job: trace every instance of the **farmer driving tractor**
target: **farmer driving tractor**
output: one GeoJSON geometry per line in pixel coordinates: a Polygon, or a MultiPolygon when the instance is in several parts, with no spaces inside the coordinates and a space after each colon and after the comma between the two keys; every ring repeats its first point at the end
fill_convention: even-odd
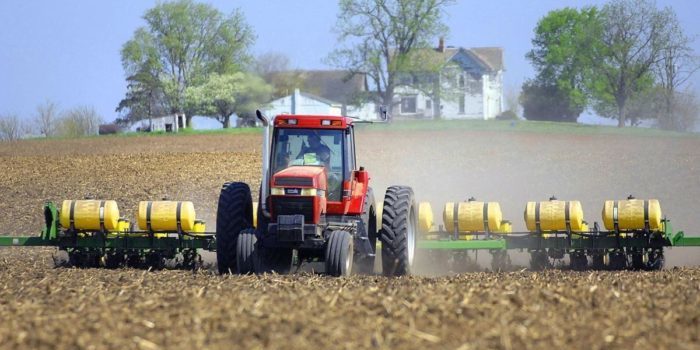
{"type": "Polygon", "coordinates": [[[302,146],[297,158],[302,158],[306,154],[310,153],[314,153],[323,164],[328,167],[330,159],[330,150],[327,146],[322,143],[320,136],[317,133],[313,132],[307,137],[308,144],[304,143],[302,146]],[[325,160],[321,157],[325,154],[325,160]]]}

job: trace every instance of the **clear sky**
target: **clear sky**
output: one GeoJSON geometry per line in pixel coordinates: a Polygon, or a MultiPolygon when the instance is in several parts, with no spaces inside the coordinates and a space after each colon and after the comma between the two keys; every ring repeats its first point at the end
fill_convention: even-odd
{"type": "MultiPolygon", "coordinates": [[[[13,113],[23,118],[31,118],[37,105],[47,99],[57,102],[63,109],[79,105],[93,105],[106,121],[116,118],[115,108],[125,92],[125,82],[119,54],[120,48],[144,22],[141,17],[146,10],[154,5],[156,1],[128,0],[43,0],[1,0],[0,5],[0,114],[13,113]]],[[[534,74],[524,55],[531,47],[533,29],[537,21],[549,11],[567,6],[578,7],[603,3],[603,1],[526,0],[514,1],[476,1],[458,0],[456,4],[448,8],[446,23],[451,29],[445,45],[468,47],[485,46],[499,46],[505,49],[505,86],[515,88],[534,74]]],[[[284,53],[290,57],[293,66],[300,68],[327,68],[321,61],[336,45],[336,34],[331,30],[336,20],[337,2],[330,0],[261,0],[227,1],[207,1],[227,14],[235,7],[241,8],[258,37],[252,50],[255,55],[272,51],[284,53]]],[[[670,6],[675,9],[687,34],[694,36],[700,35],[700,0],[658,0],[658,6],[670,6]]],[[[700,87],[699,73],[691,82],[696,92],[700,87]]],[[[693,43],[696,53],[700,53],[700,38],[693,43]]]]}

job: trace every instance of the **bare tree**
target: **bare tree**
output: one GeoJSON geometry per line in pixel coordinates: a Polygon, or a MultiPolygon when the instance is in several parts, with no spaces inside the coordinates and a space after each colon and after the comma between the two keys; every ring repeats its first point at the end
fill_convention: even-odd
{"type": "Polygon", "coordinates": [[[99,130],[99,126],[102,122],[103,118],[97,113],[93,106],[79,106],[66,111],[60,119],[58,126],[59,135],[66,137],[76,137],[97,135],[99,130]]]}
{"type": "Polygon", "coordinates": [[[38,129],[39,133],[47,137],[53,136],[55,133],[56,124],[59,112],[57,104],[47,99],[41,104],[36,107],[36,115],[34,121],[38,129]]]}
{"type": "Polygon", "coordinates": [[[339,5],[340,9],[336,27],[340,41],[349,45],[334,51],[328,59],[331,64],[349,70],[350,75],[363,74],[367,76],[371,88],[378,92],[374,95],[375,102],[392,107],[397,104],[394,100],[394,91],[397,84],[397,76],[411,51],[417,48],[428,48],[433,40],[447,32],[447,28],[442,22],[442,17],[445,7],[451,4],[454,0],[341,0],[339,5]]]}
{"type": "Polygon", "coordinates": [[[661,59],[663,50],[667,47],[666,42],[669,24],[673,17],[673,11],[668,8],[659,10],[653,1],[647,0],[613,0],[603,7],[601,14],[600,27],[593,30],[594,36],[600,38],[600,43],[593,48],[593,58],[592,62],[596,62],[594,72],[600,77],[599,84],[594,84],[596,89],[595,93],[599,100],[612,100],[617,108],[618,127],[624,127],[626,122],[627,103],[635,93],[639,93],[654,83],[651,78],[652,69],[661,59]]]}
{"type": "Polygon", "coordinates": [[[7,141],[15,141],[21,138],[22,123],[16,115],[12,114],[0,116],[0,139],[7,141]]]}
{"type": "Polygon", "coordinates": [[[290,60],[284,53],[270,52],[258,56],[253,65],[253,71],[263,78],[269,84],[273,87],[272,97],[277,98],[289,95],[297,88],[302,88],[307,78],[307,74],[301,70],[291,68],[290,60]]]}
{"type": "Polygon", "coordinates": [[[290,70],[290,60],[288,56],[282,53],[278,52],[268,52],[258,56],[253,64],[253,71],[264,78],[271,73],[282,72],[290,70]]]}
{"type": "Polygon", "coordinates": [[[672,123],[675,130],[682,131],[692,131],[700,118],[700,102],[695,94],[688,90],[684,92],[675,92],[672,114],[673,118],[672,123]]]}
{"type": "MultiPolygon", "coordinates": [[[[694,53],[690,46],[693,40],[684,33],[678,20],[675,13],[671,13],[667,21],[667,30],[665,34],[666,38],[666,44],[661,53],[661,58],[653,68],[658,84],[663,88],[664,104],[664,109],[659,117],[659,127],[666,129],[682,130],[686,127],[685,123],[681,122],[684,118],[674,115],[674,112],[684,110],[686,106],[679,109],[675,108],[677,103],[676,98],[679,94],[678,89],[686,83],[700,67],[700,59],[694,53]]],[[[684,104],[688,104],[689,98],[682,96],[684,104]]]]}

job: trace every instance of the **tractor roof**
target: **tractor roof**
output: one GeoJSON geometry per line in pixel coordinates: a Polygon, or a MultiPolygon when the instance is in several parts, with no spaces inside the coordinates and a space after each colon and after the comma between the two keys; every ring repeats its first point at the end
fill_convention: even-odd
{"type": "Polygon", "coordinates": [[[302,128],[307,129],[311,128],[326,129],[345,129],[353,124],[352,118],[341,116],[317,115],[293,115],[283,114],[275,117],[274,122],[274,127],[289,128],[302,128]]]}

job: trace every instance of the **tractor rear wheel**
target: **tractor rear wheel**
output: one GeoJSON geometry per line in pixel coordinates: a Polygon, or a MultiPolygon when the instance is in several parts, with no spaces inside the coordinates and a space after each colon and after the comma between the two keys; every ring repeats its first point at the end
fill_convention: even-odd
{"type": "Polygon", "coordinates": [[[216,223],[216,236],[217,264],[219,273],[224,274],[236,271],[236,245],[238,236],[241,231],[253,227],[252,199],[250,189],[247,184],[240,182],[231,182],[224,184],[221,190],[218,203],[216,223]]]}
{"type": "Polygon", "coordinates": [[[379,236],[382,246],[382,266],[384,275],[389,276],[397,276],[410,274],[413,263],[416,244],[416,208],[413,190],[409,187],[403,186],[392,186],[387,189],[383,205],[382,220],[382,224],[379,236]]]}
{"type": "Polygon", "coordinates": [[[331,231],[327,244],[325,256],[325,261],[326,273],[333,276],[349,276],[352,270],[354,251],[354,244],[352,235],[349,232],[340,230],[331,231]]]}
{"type": "Polygon", "coordinates": [[[236,260],[237,272],[240,274],[250,274],[255,273],[255,260],[257,256],[255,252],[255,247],[257,240],[255,233],[255,229],[249,228],[240,232],[237,238],[236,251],[236,260]]]}

